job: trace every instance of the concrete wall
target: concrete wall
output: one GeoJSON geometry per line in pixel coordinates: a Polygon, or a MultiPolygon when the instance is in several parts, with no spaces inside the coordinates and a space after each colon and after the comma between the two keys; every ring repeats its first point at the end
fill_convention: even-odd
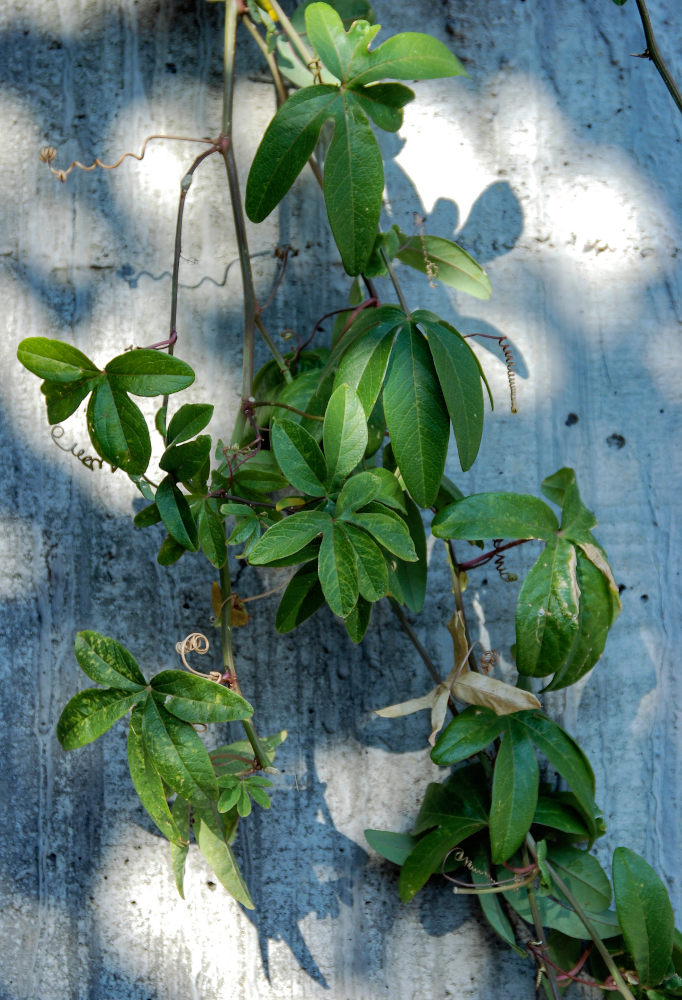
{"type": "MultiPolygon", "coordinates": [[[[351,647],[339,622],[321,613],[288,638],[272,633],[275,599],[253,603],[252,623],[236,641],[244,689],[255,703],[262,732],[288,728],[272,814],[252,816],[238,849],[258,910],[247,915],[226,896],[192,848],[184,903],[175,894],[165,846],[137,802],[127,774],[123,725],[87,749],[65,755],[55,740],[55,719],[84,681],[73,659],[73,632],[95,628],[124,640],[149,672],[177,662],[172,645],[194,628],[209,629],[211,569],[199,557],[163,571],[155,562],[156,535],[134,532],[135,493],[122,475],[89,471],[51,443],[37,382],[14,361],[17,341],[33,334],[67,338],[102,363],[126,346],[161,340],[167,325],[170,263],[178,181],[192,154],[182,143],[156,146],[139,166],[130,160],[115,173],[80,174],[61,186],[37,160],[46,141],[59,148],[59,162],[138,149],[148,132],[215,135],[220,105],[220,5],[197,0],[5,0],[0,16],[0,280],[2,308],[2,560],[0,571],[4,836],[0,840],[0,995],[7,1000],[139,1000],[429,997],[521,1000],[533,995],[531,965],[500,949],[471,904],[434,882],[407,908],[397,902],[396,872],[367,851],[363,827],[408,829],[432,767],[425,752],[426,718],[389,722],[371,716],[372,709],[426,690],[431,682],[385,608],[375,612],[376,628],[359,648],[351,647]]],[[[461,0],[399,4],[376,0],[377,15],[387,30],[428,30],[445,40],[464,61],[471,79],[420,84],[399,139],[386,137],[388,216],[410,224],[414,210],[429,215],[429,231],[458,238],[488,266],[495,294],[486,304],[438,288],[428,299],[408,282],[410,300],[444,312],[465,331],[503,331],[517,351],[519,415],[507,412],[504,365],[480,344],[497,400],[477,466],[466,475],[450,470],[464,490],[503,489],[537,492],[542,478],[566,463],[574,467],[623,591],[623,611],[601,663],[585,685],[546,702],[580,739],[594,763],[608,834],[598,851],[605,862],[619,843],[643,853],[666,878],[679,912],[680,740],[679,438],[681,397],[679,228],[681,120],[652,66],[629,56],[645,47],[634,3],[461,0]]],[[[223,400],[212,429],[228,434],[239,381],[240,298],[234,240],[220,165],[210,161],[195,182],[188,202],[177,349],[199,372],[189,398],[223,400]]],[[[329,244],[315,183],[305,177],[281,211],[250,237],[259,292],[265,298],[277,271],[272,246],[288,240],[300,251],[267,318],[271,328],[308,331],[320,314],[341,304],[345,281],[329,244]],[[319,283],[317,267],[330,267],[331,281],[319,283]]],[[[240,56],[236,138],[242,178],[274,103],[259,58],[249,46],[240,56]]],[[[516,591],[489,572],[474,577],[467,595],[475,627],[507,667],[516,591]]],[[[430,604],[415,627],[447,674],[450,594],[441,553],[433,548],[430,604]]],[[[682,78],[680,15],[676,0],[651,0],[651,13],[673,70],[682,78]]],[[[240,567],[237,588],[244,595],[268,589],[275,574],[240,567]]],[[[88,446],[82,415],[68,421],[62,443],[88,446]]]]}

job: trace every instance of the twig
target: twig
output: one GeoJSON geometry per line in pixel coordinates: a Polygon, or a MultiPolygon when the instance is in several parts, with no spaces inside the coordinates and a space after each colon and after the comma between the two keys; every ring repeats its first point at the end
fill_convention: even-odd
{"type": "Polygon", "coordinates": [[[682,95],[675,81],[667,67],[661,54],[654,36],[652,25],[646,5],[645,0],[636,0],[637,6],[643,26],[647,47],[640,57],[649,59],[654,64],[679,110],[682,112],[682,95]]]}
{"type": "Polygon", "coordinates": [[[502,545],[496,546],[491,550],[471,560],[457,564],[460,571],[467,571],[485,564],[492,560],[496,555],[512,548],[533,540],[534,539],[519,539],[502,545]]]}
{"type": "MultiPolygon", "coordinates": [[[[410,624],[402,608],[394,598],[389,597],[389,602],[392,609],[399,621],[403,630],[414,646],[424,663],[434,682],[438,685],[442,684],[442,679],[436,666],[410,624]]],[[[457,716],[458,712],[453,699],[449,695],[448,702],[448,706],[453,716],[457,716]]]]}

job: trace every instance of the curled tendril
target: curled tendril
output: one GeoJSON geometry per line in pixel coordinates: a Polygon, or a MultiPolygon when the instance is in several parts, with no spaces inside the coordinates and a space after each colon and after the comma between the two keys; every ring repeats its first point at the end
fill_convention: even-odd
{"type": "Polygon", "coordinates": [[[465,339],[472,337],[478,337],[497,341],[503,353],[506,367],[510,394],[510,409],[512,414],[518,413],[516,389],[516,380],[515,361],[512,346],[504,335],[498,337],[490,334],[479,333],[465,334],[465,339]]]}
{"type": "Polygon", "coordinates": [[[64,434],[64,429],[61,425],[57,425],[51,428],[50,435],[53,441],[60,450],[71,454],[90,471],[95,471],[95,469],[102,469],[104,462],[101,458],[92,455],[88,455],[83,448],[78,448],[76,442],[69,448],[59,443],[64,434]]]}
{"type": "MultiPolygon", "coordinates": [[[[495,555],[493,561],[496,569],[500,577],[503,581],[509,583],[518,581],[518,575],[507,570],[505,562],[505,553],[497,551],[495,555]]],[[[502,539],[495,539],[493,542],[494,546],[500,545],[502,543],[502,539]]]]}
{"type": "Polygon", "coordinates": [[[479,659],[479,665],[482,673],[486,674],[497,665],[499,658],[499,654],[498,650],[492,649],[481,652],[479,659]]]}
{"type": "Polygon", "coordinates": [[[57,156],[57,148],[50,146],[42,147],[40,151],[40,161],[47,164],[51,173],[55,175],[63,184],[66,180],[67,176],[76,168],[89,173],[97,168],[108,170],[114,170],[128,157],[141,161],[144,157],[148,143],[153,140],[168,140],[203,143],[212,146],[217,145],[213,140],[171,135],[153,134],[145,138],[140,153],[126,152],[113,164],[105,164],[97,157],[91,165],[85,165],[76,159],[65,169],[54,168],[52,164],[57,156]]]}
{"type": "Polygon", "coordinates": [[[426,218],[415,212],[413,214],[414,224],[418,229],[418,235],[420,239],[422,254],[425,266],[425,271],[429,281],[429,285],[432,289],[437,287],[436,279],[438,275],[438,267],[431,259],[428,254],[426,243],[424,228],[426,218]]]}
{"type": "Polygon", "coordinates": [[[467,894],[476,895],[507,892],[521,888],[531,883],[535,878],[538,871],[537,866],[532,865],[530,872],[517,872],[510,878],[501,881],[490,879],[490,873],[474,866],[473,862],[466,855],[461,847],[455,847],[444,857],[441,868],[441,872],[445,878],[453,884],[453,892],[457,894],[467,894]],[[487,882],[474,885],[456,879],[445,872],[445,866],[450,856],[454,856],[455,860],[471,871],[486,878],[487,882]]]}
{"type": "Polygon", "coordinates": [[[209,641],[203,633],[194,632],[185,637],[182,641],[176,643],[175,648],[180,657],[185,668],[194,675],[204,677],[208,676],[212,680],[220,682],[222,675],[216,671],[210,671],[207,676],[204,672],[196,670],[190,666],[186,659],[186,654],[192,652],[196,653],[200,655],[205,655],[209,650],[210,646],[209,641]]]}

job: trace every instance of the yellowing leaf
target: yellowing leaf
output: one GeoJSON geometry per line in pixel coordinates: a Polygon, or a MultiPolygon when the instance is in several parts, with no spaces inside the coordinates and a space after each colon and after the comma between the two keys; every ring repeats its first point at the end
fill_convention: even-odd
{"type": "Polygon", "coordinates": [[[490,708],[499,716],[510,714],[515,712],[541,708],[541,704],[535,695],[493,677],[466,670],[461,674],[450,690],[457,700],[471,704],[484,706],[490,708]]]}

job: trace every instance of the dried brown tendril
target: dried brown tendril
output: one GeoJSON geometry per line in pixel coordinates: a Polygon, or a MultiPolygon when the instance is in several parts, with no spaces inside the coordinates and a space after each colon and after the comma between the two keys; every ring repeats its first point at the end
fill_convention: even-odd
{"type": "Polygon", "coordinates": [[[180,657],[185,668],[194,675],[205,677],[217,682],[221,681],[221,674],[217,671],[211,671],[207,674],[201,671],[196,670],[190,666],[186,659],[186,654],[192,652],[202,655],[206,654],[209,650],[210,646],[209,641],[205,635],[201,633],[195,632],[190,634],[181,641],[175,644],[175,648],[180,657]]]}
{"type": "Polygon", "coordinates": [[[424,228],[426,218],[415,212],[413,214],[414,224],[418,229],[418,235],[420,239],[422,254],[424,261],[426,274],[429,280],[429,286],[433,288],[437,287],[436,279],[438,274],[438,267],[431,259],[428,254],[426,243],[424,228]]]}
{"type": "Polygon", "coordinates": [[[115,170],[128,156],[142,162],[145,155],[147,144],[154,139],[203,143],[214,147],[216,143],[212,140],[172,135],[154,134],[146,137],[140,153],[126,152],[114,164],[106,164],[97,157],[91,165],[86,165],[77,160],[72,161],[67,169],[59,169],[51,166],[57,155],[57,148],[50,146],[42,147],[40,151],[40,160],[48,165],[50,172],[56,176],[62,183],[66,181],[67,176],[76,168],[86,172],[94,171],[98,167],[105,170],[115,170]]]}

